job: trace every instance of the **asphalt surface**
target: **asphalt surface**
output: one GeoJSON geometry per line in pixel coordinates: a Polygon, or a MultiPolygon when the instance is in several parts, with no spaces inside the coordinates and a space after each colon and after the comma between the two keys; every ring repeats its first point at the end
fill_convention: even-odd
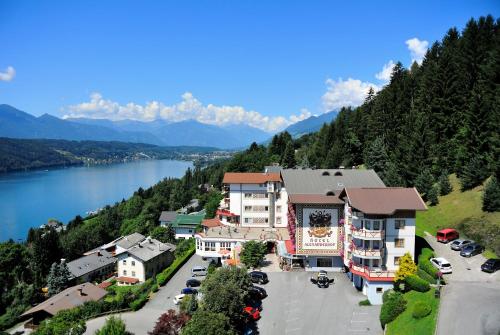
{"type": "Polygon", "coordinates": [[[482,272],[480,267],[486,259],[480,254],[469,258],[460,257],[459,252],[451,250],[448,244],[437,243],[434,236],[427,236],[426,239],[439,257],[444,257],[452,264],[453,273],[444,275],[448,284],[442,288],[441,300],[436,335],[443,335],[453,334],[495,335],[500,334],[500,270],[493,274],[482,272]]]}
{"type": "Polygon", "coordinates": [[[259,332],[264,335],[271,334],[301,335],[310,334],[383,334],[378,318],[381,306],[359,306],[358,302],[367,298],[352,286],[344,273],[328,274],[335,278],[335,282],[328,288],[319,288],[310,282],[310,276],[314,274],[310,272],[273,272],[268,274],[269,283],[261,286],[265,288],[268,294],[267,298],[263,300],[263,308],[258,325],[259,332]]]}
{"type": "MultiPolygon", "coordinates": [[[[147,332],[152,330],[160,315],[164,313],[169,309],[177,309],[177,306],[172,302],[175,295],[180,294],[181,289],[185,287],[185,281],[191,277],[191,268],[197,265],[207,264],[207,262],[202,261],[200,256],[193,255],[171,279],[170,281],[157,292],[154,295],[143,308],[138,311],[115,314],[113,316],[118,316],[125,322],[127,330],[136,335],[147,335],[147,332]]],[[[92,335],[105,324],[106,316],[87,321],[87,326],[86,335],[92,335]]]]}

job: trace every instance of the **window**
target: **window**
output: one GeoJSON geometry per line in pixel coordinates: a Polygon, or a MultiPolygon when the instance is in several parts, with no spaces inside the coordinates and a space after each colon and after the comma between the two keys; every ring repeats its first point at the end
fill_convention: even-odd
{"type": "Polygon", "coordinates": [[[135,261],[132,261],[131,264],[133,266],[135,266],[135,261]]]}
{"type": "Polygon", "coordinates": [[[379,267],[379,261],[378,259],[374,259],[373,261],[372,259],[372,267],[376,268],[379,267]]]}
{"type": "Polygon", "coordinates": [[[264,187],[264,184],[259,184],[259,187],[264,187]]]}
{"type": "Polygon", "coordinates": [[[317,267],[332,267],[332,259],[330,258],[317,258],[317,267]]]}
{"type": "Polygon", "coordinates": [[[229,242],[220,242],[220,247],[221,251],[223,249],[230,250],[231,248],[231,243],[229,242]]]}
{"type": "Polygon", "coordinates": [[[376,240],[372,241],[373,245],[372,243],[372,249],[377,250],[381,249],[380,248],[380,241],[376,240]]]}
{"type": "Polygon", "coordinates": [[[395,239],[395,247],[398,248],[404,248],[404,239],[396,238],[395,239]]]}
{"type": "Polygon", "coordinates": [[[123,270],[123,275],[126,276],[127,274],[127,270],[123,270]]]}
{"type": "Polygon", "coordinates": [[[123,262],[123,265],[126,265],[126,260],[123,260],[122,264],[123,262]]]}
{"type": "Polygon", "coordinates": [[[132,271],[132,276],[135,277],[136,275],[135,271],[132,271]]]}
{"type": "Polygon", "coordinates": [[[279,217],[276,217],[276,224],[281,224],[281,217],[277,216],[279,217]]]}
{"type": "Polygon", "coordinates": [[[377,287],[376,289],[376,293],[380,293],[379,294],[383,293],[383,288],[381,287],[377,287]]]}
{"type": "Polygon", "coordinates": [[[197,249],[200,250],[202,249],[202,243],[200,239],[196,239],[196,241],[197,249]]]}
{"type": "Polygon", "coordinates": [[[250,193],[245,193],[244,196],[246,198],[251,198],[252,196],[252,194],[250,193]]]}
{"type": "Polygon", "coordinates": [[[373,221],[372,224],[373,230],[380,230],[381,225],[381,221],[377,220],[373,221]]]}
{"type": "Polygon", "coordinates": [[[400,257],[394,257],[394,265],[399,265],[400,259],[400,257]]]}
{"type": "Polygon", "coordinates": [[[244,218],[244,223],[252,223],[251,218],[244,218]]]}
{"type": "Polygon", "coordinates": [[[244,209],[246,211],[251,211],[252,210],[252,206],[245,206],[244,209]]]}
{"type": "Polygon", "coordinates": [[[279,205],[277,206],[276,207],[276,212],[281,213],[281,211],[282,207],[279,205]]]}
{"type": "Polygon", "coordinates": [[[396,219],[395,222],[395,229],[404,229],[405,227],[405,220],[400,219],[396,219]]]}
{"type": "Polygon", "coordinates": [[[266,213],[269,209],[269,207],[267,206],[265,206],[264,211],[266,211],[266,213]]]}
{"type": "Polygon", "coordinates": [[[214,251],[216,250],[215,243],[216,242],[205,242],[205,251],[214,251]]]}

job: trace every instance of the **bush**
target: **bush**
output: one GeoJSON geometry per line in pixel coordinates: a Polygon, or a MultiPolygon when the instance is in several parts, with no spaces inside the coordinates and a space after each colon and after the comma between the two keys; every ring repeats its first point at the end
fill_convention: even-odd
{"type": "Polygon", "coordinates": [[[493,221],[489,221],[484,218],[468,218],[459,223],[458,227],[467,237],[472,239],[490,249],[494,251],[498,255],[500,255],[500,234],[498,233],[500,230],[500,222],[493,221]]]}
{"type": "Polygon", "coordinates": [[[371,304],[369,300],[368,299],[364,299],[366,300],[363,300],[358,303],[360,307],[361,306],[371,306],[371,304]]]}
{"type": "Polygon", "coordinates": [[[172,263],[172,264],[156,276],[156,281],[159,286],[164,286],[182,266],[195,252],[195,248],[193,245],[192,248],[187,251],[181,256],[177,257],[172,263]]]}
{"type": "Polygon", "coordinates": [[[146,293],[141,294],[136,300],[132,301],[129,306],[133,311],[136,311],[143,307],[146,303],[148,299],[148,294],[146,293]]]}
{"type": "Polygon", "coordinates": [[[153,285],[153,286],[151,290],[152,292],[156,292],[160,289],[159,288],[158,284],[157,284],[153,285]]]}
{"type": "Polygon", "coordinates": [[[417,291],[420,292],[427,292],[430,288],[429,282],[415,275],[410,275],[405,278],[405,281],[411,290],[417,291]]]}
{"type": "Polygon", "coordinates": [[[436,281],[432,276],[422,269],[420,268],[418,268],[417,273],[418,276],[422,279],[426,281],[431,284],[437,283],[436,282],[436,281]]]}
{"type": "Polygon", "coordinates": [[[434,255],[432,250],[428,248],[423,248],[422,251],[421,255],[419,257],[418,264],[418,268],[424,271],[434,278],[435,279],[439,278],[438,277],[438,269],[433,266],[429,260],[429,259],[433,257],[434,255]]]}
{"type": "Polygon", "coordinates": [[[385,300],[381,308],[380,317],[380,321],[383,328],[385,328],[385,325],[393,320],[406,309],[406,301],[403,296],[400,292],[396,292],[392,290],[388,290],[389,293],[385,294],[385,300]]]}
{"type": "Polygon", "coordinates": [[[430,314],[432,310],[431,306],[426,302],[420,301],[418,301],[414,306],[412,313],[413,318],[418,319],[422,318],[430,314]]]}

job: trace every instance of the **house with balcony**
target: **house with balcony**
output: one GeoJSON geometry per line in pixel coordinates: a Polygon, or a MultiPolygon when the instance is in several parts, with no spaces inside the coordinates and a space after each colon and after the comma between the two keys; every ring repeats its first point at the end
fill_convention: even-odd
{"type": "Polygon", "coordinates": [[[175,239],[188,239],[194,237],[196,232],[197,228],[201,226],[201,223],[205,216],[205,214],[178,214],[172,222],[168,224],[174,229],[175,233],[175,239]]]}
{"type": "Polygon", "coordinates": [[[427,207],[415,188],[403,188],[384,187],[380,188],[346,188],[341,192],[340,197],[344,202],[344,217],[345,239],[343,264],[349,268],[349,274],[354,286],[361,290],[368,298],[372,304],[381,304],[383,292],[393,287],[393,283],[396,271],[399,267],[399,260],[406,253],[410,253],[415,258],[415,225],[416,211],[425,211],[427,207]]]}

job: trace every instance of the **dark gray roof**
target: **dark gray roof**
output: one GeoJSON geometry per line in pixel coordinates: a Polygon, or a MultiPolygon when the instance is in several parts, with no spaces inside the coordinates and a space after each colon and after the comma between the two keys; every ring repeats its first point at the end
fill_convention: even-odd
{"type": "Polygon", "coordinates": [[[337,195],[346,187],[356,188],[357,187],[385,187],[383,182],[374,170],[342,169],[283,169],[281,173],[286,190],[288,194],[315,194],[326,195],[329,191],[337,195]]]}
{"type": "Polygon", "coordinates": [[[99,269],[108,265],[116,262],[116,258],[115,258],[108,252],[104,250],[101,250],[86,256],[77,259],[67,263],[69,271],[70,271],[73,277],[77,278],[95,270],[99,269]]]}
{"type": "Polygon", "coordinates": [[[161,222],[171,222],[175,220],[176,219],[177,213],[176,211],[162,211],[159,220],[161,222]]]}
{"type": "Polygon", "coordinates": [[[175,245],[168,243],[163,243],[155,239],[149,237],[137,245],[129,249],[128,252],[130,254],[145,262],[167,251],[171,251],[171,252],[175,251],[176,247],[175,245]]]}
{"type": "Polygon", "coordinates": [[[133,233],[131,234],[123,237],[116,245],[125,249],[128,249],[137,244],[145,239],[145,236],[141,234],[137,233],[133,233]]]}
{"type": "Polygon", "coordinates": [[[264,171],[267,173],[279,173],[281,172],[283,168],[281,166],[277,165],[272,165],[270,166],[265,166],[264,171]]]}

